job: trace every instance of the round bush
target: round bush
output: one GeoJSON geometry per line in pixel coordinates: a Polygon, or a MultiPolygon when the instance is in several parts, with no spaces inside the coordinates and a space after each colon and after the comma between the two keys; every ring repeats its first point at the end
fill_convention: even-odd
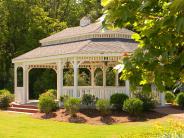
{"type": "Polygon", "coordinates": [[[76,115],[76,114],[80,108],[80,106],[81,100],[78,98],[69,98],[64,101],[64,106],[67,112],[69,112],[69,114],[73,117],[77,116],[76,115]]]}
{"type": "Polygon", "coordinates": [[[7,90],[0,90],[0,108],[6,110],[9,106],[10,103],[13,102],[14,98],[13,94],[12,94],[7,90]]]}
{"type": "Polygon", "coordinates": [[[47,92],[45,93],[44,93],[39,96],[39,101],[38,106],[40,111],[46,114],[48,114],[52,112],[57,110],[58,108],[58,104],[59,103],[55,102],[55,97],[52,93],[48,92],[47,92]]]}
{"type": "Polygon", "coordinates": [[[132,115],[138,115],[143,112],[143,103],[140,99],[136,98],[132,98],[128,99],[124,102],[123,106],[123,110],[131,114],[132,115]]]}
{"type": "Polygon", "coordinates": [[[173,103],[175,99],[175,96],[172,92],[168,91],[165,93],[165,99],[167,103],[173,103]]]}
{"type": "Polygon", "coordinates": [[[82,104],[87,105],[95,105],[95,104],[97,100],[97,99],[94,95],[88,94],[84,94],[82,97],[82,102],[81,100],[82,104]]]}
{"type": "Polygon", "coordinates": [[[99,110],[103,116],[108,115],[110,112],[110,104],[109,100],[101,99],[99,99],[96,104],[97,111],[98,110],[99,110]]]}
{"type": "Polygon", "coordinates": [[[140,92],[136,93],[134,93],[135,97],[139,99],[143,102],[143,111],[149,111],[154,108],[155,108],[156,101],[154,96],[150,93],[140,92]]]}
{"type": "Polygon", "coordinates": [[[51,93],[52,93],[55,99],[56,99],[57,95],[57,91],[54,89],[50,89],[46,92],[51,93]]]}
{"type": "Polygon", "coordinates": [[[184,92],[182,92],[178,94],[176,98],[176,102],[183,110],[184,108],[184,92]]]}
{"type": "Polygon", "coordinates": [[[112,104],[112,106],[116,109],[121,110],[121,108],[125,100],[129,98],[128,97],[126,94],[120,93],[117,93],[113,94],[110,98],[110,104],[112,104]]]}

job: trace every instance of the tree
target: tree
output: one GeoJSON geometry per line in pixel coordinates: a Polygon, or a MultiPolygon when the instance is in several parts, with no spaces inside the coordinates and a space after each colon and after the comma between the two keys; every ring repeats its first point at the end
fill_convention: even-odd
{"type": "Polygon", "coordinates": [[[133,90],[136,86],[143,85],[143,90],[147,91],[150,90],[150,84],[154,83],[159,90],[164,90],[170,88],[178,82],[184,83],[184,40],[183,42],[184,34],[184,0],[120,0],[103,0],[102,4],[105,9],[105,18],[104,22],[108,28],[125,27],[137,32],[131,37],[139,43],[138,47],[133,54],[123,59],[122,64],[124,64],[124,67],[122,71],[122,79],[129,79],[133,90]]]}

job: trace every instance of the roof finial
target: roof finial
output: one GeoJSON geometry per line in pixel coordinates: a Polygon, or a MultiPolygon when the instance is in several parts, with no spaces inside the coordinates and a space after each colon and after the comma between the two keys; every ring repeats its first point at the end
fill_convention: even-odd
{"type": "Polygon", "coordinates": [[[80,26],[83,27],[89,25],[91,22],[90,17],[86,16],[84,16],[80,21],[80,26]]]}

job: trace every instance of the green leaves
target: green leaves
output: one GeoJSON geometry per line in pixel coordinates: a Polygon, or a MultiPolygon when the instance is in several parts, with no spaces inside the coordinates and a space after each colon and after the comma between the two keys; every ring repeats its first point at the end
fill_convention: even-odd
{"type": "Polygon", "coordinates": [[[151,83],[155,83],[159,90],[163,90],[168,88],[172,88],[177,81],[184,81],[182,76],[184,67],[183,52],[184,54],[184,44],[183,40],[184,36],[184,0],[172,0],[174,1],[161,0],[157,1],[153,0],[139,0],[141,1],[133,0],[123,0],[114,2],[113,5],[109,4],[104,4],[106,11],[106,17],[105,21],[106,25],[110,24],[119,27],[127,27],[132,29],[136,33],[131,36],[135,41],[139,42],[139,46],[133,54],[129,57],[123,59],[124,68],[122,71],[122,78],[130,80],[132,88],[135,89],[136,87],[141,85],[146,90],[151,83]],[[105,7],[108,5],[108,8],[105,7]]]}

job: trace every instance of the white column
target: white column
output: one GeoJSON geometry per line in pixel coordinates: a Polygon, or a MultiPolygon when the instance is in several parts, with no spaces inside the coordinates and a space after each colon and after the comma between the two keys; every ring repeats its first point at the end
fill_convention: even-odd
{"type": "Polygon", "coordinates": [[[92,65],[91,70],[91,86],[95,86],[94,77],[94,73],[95,69],[92,65]]]}
{"type": "Polygon", "coordinates": [[[22,100],[22,102],[23,104],[27,102],[29,98],[28,99],[29,93],[29,79],[28,81],[29,77],[28,65],[24,65],[23,68],[23,90],[24,88],[23,92],[22,97],[23,95],[22,100]]]}
{"type": "Polygon", "coordinates": [[[17,85],[17,66],[18,65],[14,64],[14,93],[15,93],[17,85]]]}
{"type": "Polygon", "coordinates": [[[104,66],[103,69],[103,86],[106,86],[106,66],[104,66]]]}
{"type": "Polygon", "coordinates": [[[77,97],[78,81],[78,64],[77,60],[74,60],[73,69],[74,67],[74,83],[73,96],[76,97],[77,97]]]}
{"type": "Polygon", "coordinates": [[[63,71],[64,65],[60,60],[57,64],[57,100],[59,100],[62,93],[63,83],[63,71]]]}
{"type": "Polygon", "coordinates": [[[165,100],[165,93],[163,92],[160,93],[160,98],[161,106],[165,106],[166,101],[165,100]]]}
{"type": "Polygon", "coordinates": [[[126,94],[129,96],[130,96],[130,85],[129,80],[126,80],[125,83],[126,94]]]}
{"type": "Polygon", "coordinates": [[[119,86],[119,75],[118,71],[116,71],[115,76],[115,86],[119,86]]]}

